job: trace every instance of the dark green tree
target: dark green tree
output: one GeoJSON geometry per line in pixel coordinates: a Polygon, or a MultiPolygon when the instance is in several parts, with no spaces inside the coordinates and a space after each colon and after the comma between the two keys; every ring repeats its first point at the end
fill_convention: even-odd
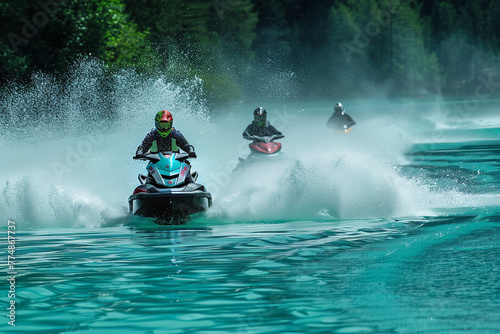
{"type": "Polygon", "coordinates": [[[135,66],[150,67],[154,62],[156,57],[151,48],[147,32],[139,32],[135,24],[130,22],[124,10],[124,6],[120,0],[91,0],[83,2],[75,0],[60,3],[55,1],[40,2],[29,5],[23,4],[10,0],[3,0],[0,4],[3,13],[2,28],[2,50],[0,56],[2,67],[3,75],[17,77],[26,75],[35,70],[62,73],[68,64],[82,55],[87,55],[98,58],[109,65],[118,67],[135,66]]]}
{"type": "Polygon", "coordinates": [[[409,95],[419,94],[430,91],[431,93],[436,94],[440,92],[441,84],[441,79],[440,70],[437,58],[434,53],[429,52],[425,47],[423,21],[420,15],[421,5],[411,1],[401,2],[397,15],[394,15],[393,26],[394,62],[394,73],[395,85],[398,89],[398,93],[409,95]]]}

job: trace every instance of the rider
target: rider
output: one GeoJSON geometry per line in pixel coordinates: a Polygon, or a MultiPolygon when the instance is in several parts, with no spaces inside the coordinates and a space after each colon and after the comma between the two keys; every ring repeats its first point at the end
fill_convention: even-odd
{"type": "Polygon", "coordinates": [[[343,104],[339,102],[334,107],[334,112],[327,122],[327,126],[347,133],[350,131],[352,126],[357,123],[346,113],[343,111],[345,110],[343,104]]]}
{"type": "Polygon", "coordinates": [[[273,140],[269,140],[269,137],[274,136],[276,137],[272,139],[279,139],[284,137],[280,131],[279,131],[267,121],[267,111],[261,107],[254,109],[254,118],[253,122],[249,125],[247,127],[243,133],[243,136],[245,139],[252,140],[255,142],[267,142],[273,140]]]}
{"type": "MultiPolygon", "coordinates": [[[[152,129],[150,133],[147,134],[142,143],[137,149],[136,156],[141,156],[145,154],[150,150],[152,152],[179,152],[179,148],[188,153],[189,157],[196,158],[197,156],[193,146],[189,144],[181,132],[172,127],[173,118],[170,112],[166,110],[161,110],[156,114],[155,121],[155,129],[152,129]]],[[[188,164],[190,163],[186,160],[188,164]]]]}

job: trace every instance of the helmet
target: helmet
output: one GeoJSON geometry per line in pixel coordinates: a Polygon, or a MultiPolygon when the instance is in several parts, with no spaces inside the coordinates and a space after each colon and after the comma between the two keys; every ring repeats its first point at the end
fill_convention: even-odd
{"type": "Polygon", "coordinates": [[[340,103],[338,103],[334,106],[334,110],[335,112],[339,112],[343,113],[344,112],[344,108],[343,104],[339,102],[340,103]]]}
{"type": "Polygon", "coordinates": [[[170,112],[166,110],[162,110],[157,113],[155,119],[155,125],[157,130],[162,137],[167,137],[170,132],[172,128],[173,118],[170,112]]]}
{"type": "Polygon", "coordinates": [[[258,124],[259,126],[263,126],[266,124],[267,112],[266,110],[261,107],[254,109],[254,119],[258,124]]]}

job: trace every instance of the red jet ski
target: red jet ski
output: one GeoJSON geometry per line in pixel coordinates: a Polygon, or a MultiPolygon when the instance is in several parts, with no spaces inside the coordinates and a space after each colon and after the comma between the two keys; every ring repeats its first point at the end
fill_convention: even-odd
{"type": "Polygon", "coordinates": [[[254,142],[249,144],[249,147],[252,153],[263,154],[271,155],[276,154],[281,151],[282,146],[280,142],[254,142]]]}
{"type": "Polygon", "coordinates": [[[274,155],[280,152],[282,146],[280,142],[276,142],[273,140],[284,138],[284,135],[272,135],[270,136],[260,137],[256,137],[253,142],[248,145],[250,149],[252,154],[274,155]]]}
{"type": "MultiPolygon", "coordinates": [[[[251,152],[246,159],[239,158],[239,163],[236,167],[235,170],[239,169],[246,165],[254,163],[262,163],[263,161],[267,161],[267,157],[282,157],[284,153],[281,152],[282,146],[281,142],[275,142],[274,139],[279,139],[285,137],[282,135],[278,136],[274,134],[273,136],[263,137],[256,137],[253,142],[249,144],[249,147],[251,152]]],[[[277,158],[273,158],[273,160],[277,158]]]]}

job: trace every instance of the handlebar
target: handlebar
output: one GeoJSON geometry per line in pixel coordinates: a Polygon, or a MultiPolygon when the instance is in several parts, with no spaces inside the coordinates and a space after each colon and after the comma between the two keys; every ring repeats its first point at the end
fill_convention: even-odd
{"type": "MultiPolygon", "coordinates": [[[[153,162],[154,163],[160,161],[159,154],[161,153],[149,153],[145,154],[132,156],[134,160],[148,160],[153,162]]],[[[187,153],[181,152],[183,153],[171,152],[161,152],[162,155],[171,155],[175,153],[176,155],[176,160],[181,161],[183,161],[189,158],[196,158],[196,156],[190,155],[187,153]]]]}
{"type": "Polygon", "coordinates": [[[286,136],[282,135],[274,135],[272,139],[272,140],[284,138],[286,136]]]}
{"type": "Polygon", "coordinates": [[[267,143],[270,142],[275,141],[273,140],[284,138],[284,135],[273,135],[269,136],[261,136],[263,137],[255,136],[250,137],[254,140],[265,142],[267,143]]]}

